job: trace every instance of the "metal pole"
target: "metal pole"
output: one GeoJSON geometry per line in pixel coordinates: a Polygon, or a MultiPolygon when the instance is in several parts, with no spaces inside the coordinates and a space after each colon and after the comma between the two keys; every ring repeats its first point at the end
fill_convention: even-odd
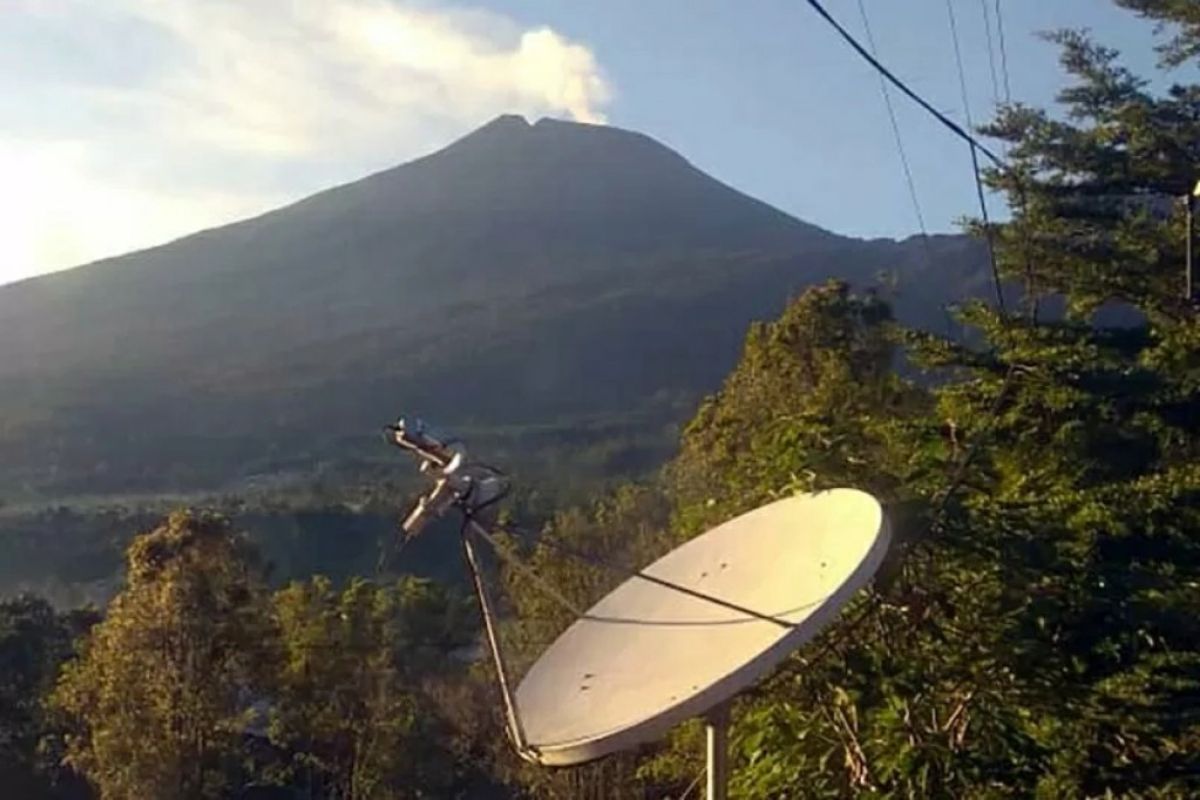
{"type": "Polygon", "coordinates": [[[729,707],[726,702],[709,712],[706,719],[707,800],[728,800],[728,743],[729,707]]]}
{"type": "Polygon", "coordinates": [[[524,756],[528,747],[516,708],[506,665],[499,642],[498,634],[495,628],[494,615],[487,589],[484,583],[479,563],[468,535],[468,528],[482,529],[474,519],[467,518],[461,539],[465,558],[472,576],[484,624],[485,632],[493,660],[504,705],[508,724],[515,748],[524,756]]]}

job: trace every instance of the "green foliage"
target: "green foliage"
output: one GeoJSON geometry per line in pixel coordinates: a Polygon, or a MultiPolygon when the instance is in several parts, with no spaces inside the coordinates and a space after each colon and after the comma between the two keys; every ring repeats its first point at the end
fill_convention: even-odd
{"type": "MultiPolygon", "coordinates": [[[[799,297],[778,320],[752,329],[738,367],[685,430],[680,455],[667,472],[666,497],[682,536],[788,491],[842,484],[868,487],[886,500],[900,539],[871,593],[857,600],[838,622],[737,705],[733,796],[750,797],[1196,797],[1200,790],[1200,419],[1200,321],[1182,295],[1183,227],[1177,199],[1195,185],[1200,157],[1200,87],[1175,87],[1158,97],[1085,34],[1055,33],[1072,83],[1061,95],[1065,117],[1020,106],[1005,108],[988,131],[1009,141],[1013,171],[988,175],[995,188],[1009,193],[1015,217],[995,228],[1005,277],[1024,283],[1027,297],[1019,314],[1004,318],[980,303],[965,303],[958,318],[975,331],[975,347],[908,330],[895,336],[882,304],[830,284],[799,297]],[[920,366],[937,370],[941,382],[923,390],[891,372],[897,340],[920,366]]],[[[694,733],[684,732],[639,773],[664,785],[679,785],[696,768],[694,733]]],[[[1192,4],[1128,3],[1147,14],[1185,24],[1170,53],[1185,54],[1196,19],[1192,4]]]]}
{"type": "MultiPolygon", "coordinates": [[[[1200,793],[1200,315],[1181,295],[1183,217],[1175,200],[1193,187],[1200,158],[1200,86],[1176,86],[1160,96],[1082,32],[1054,33],[1072,82],[1060,95],[1064,116],[1016,105],[1004,108],[987,132],[1008,142],[1013,169],[986,176],[1011,202],[1013,219],[995,226],[1003,274],[1026,288],[1020,313],[1005,316],[976,301],[958,309],[971,344],[897,327],[887,304],[834,281],[805,291],[775,320],[751,328],[737,366],[683,432],[679,454],[655,484],[621,487],[586,509],[559,511],[536,533],[507,524],[502,544],[582,608],[622,578],[593,562],[642,565],[688,536],[774,496],[838,485],[868,488],[884,500],[897,539],[875,582],[835,623],[736,703],[733,793],[738,798],[1189,798],[1200,793]],[[902,356],[937,375],[937,383],[920,384],[896,371],[902,356]]],[[[69,728],[64,757],[107,797],[216,797],[251,778],[329,798],[480,797],[504,781],[517,796],[590,798],[679,797],[699,768],[698,725],[684,726],[659,748],[554,773],[520,766],[504,741],[486,668],[459,669],[447,653],[471,640],[461,605],[432,583],[411,579],[388,585],[316,578],[267,595],[255,557],[219,518],[181,514],[129,545],[126,585],[63,671],[50,703],[69,728]],[[267,749],[251,759],[247,738],[267,749]]],[[[57,726],[34,701],[65,654],[71,625],[40,603],[0,605],[0,741],[13,744],[0,769],[28,781],[57,726]]],[[[519,574],[500,568],[509,603],[502,634],[518,672],[572,620],[572,614],[519,574]]],[[[1169,64],[1189,63],[1200,52],[1194,3],[1118,0],[1142,16],[1176,25],[1162,53],[1169,64]]]]}
{"type": "Polygon", "coordinates": [[[93,613],[58,614],[46,601],[30,596],[22,596],[0,603],[0,783],[10,795],[29,799],[79,796],[80,788],[54,761],[58,732],[42,706],[42,698],[53,688],[60,666],[71,654],[71,640],[96,620],[93,613]]]}
{"type": "Polygon", "coordinates": [[[274,595],[274,612],[282,650],[278,676],[273,680],[269,733],[271,741],[293,756],[274,779],[335,799],[451,797],[464,768],[455,764],[445,740],[449,735],[421,690],[423,682],[446,666],[448,652],[464,644],[472,627],[465,625],[464,610],[431,582],[408,578],[382,587],[355,578],[340,592],[326,578],[317,577],[306,583],[294,583],[274,595]]]}
{"type": "Polygon", "coordinates": [[[1174,26],[1178,29],[1159,49],[1164,66],[1180,66],[1200,55],[1200,6],[1190,0],[1117,0],[1118,4],[1137,13],[1143,17],[1158,22],[1160,29],[1174,26]]]}
{"type": "Polygon", "coordinates": [[[751,326],[740,361],[717,394],[705,400],[682,434],[680,453],[667,472],[679,510],[679,528],[689,534],[781,494],[849,483],[891,497],[912,481],[905,464],[889,462],[913,438],[918,411],[926,401],[922,392],[892,372],[895,354],[892,317],[887,304],[874,297],[854,296],[844,283],[832,282],[805,291],[774,321],[751,326]]]}
{"type": "Polygon", "coordinates": [[[224,796],[228,779],[241,757],[241,740],[254,717],[253,700],[262,694],[270,639],[265,590],[252,553],[222,518],[178,512],[157,529],[134,539],[128,550],[125,588],[111,601],[105,618],[83,640],[80,658],[67,664],[50,702],[73,727],[66,744],[65,762],[90,780],[104,800],[153,797],[202,798],[224,796]]]}
{"type": "MultiPolygon", "coordinates": [[[[1033,732],[1048,749],[1057,742],[1039,786],[1044,796],[1192,796],[1200,789],[1196,744],[1200,731],[1197,631],[1200,497],[1197,379],[1200,374],[1200,322],[1182,295],[1184,231],[1178,199],[1195,185],[1200,157],[1200,86],[1175,87],[1159,97],[1117,63],[1117,56],[1076,31],[1057,34],[1064,65],[1076,81],[1059,95],[1069,112],[1066,122],[1018,108],[1001,115],[991,132],[1012,142],[1011,154],[1021,181],[994,173],[993,183],[1010,192],[1018,217],[1003,231],[1010,245],[1004,264],[1010,275],[1023,275],[1033,294],[1059,293],[1067,300],[1065,319],[1039,319],[1033,306],[1018,321],[1003,321],[976,308],[972,313],[992,344],[991,365],[1013,376],[987,452],[987,493],[971,497],[975,517],[985,512],[1014,529],[996,540],[998,558],[1023,545],[1036,557],[1013,575],[1037,594],[1023,621],[1049,680],[1044,704],[1057,723],[1033,732]],[[1095,308],[1114,300],[1135,308],[1142,323],[1115,329],[1087,320],[1095,308]]],[[[1131,7],[1196,28],[1193,4],[1129,3],[1131,7]]],[[[945,396],[945,407],[977,415],[981,400],[961,391],[945,396]]],[[[1184,38],[1171,44],[1179,61],[1194,56],[1184,38]]]]}

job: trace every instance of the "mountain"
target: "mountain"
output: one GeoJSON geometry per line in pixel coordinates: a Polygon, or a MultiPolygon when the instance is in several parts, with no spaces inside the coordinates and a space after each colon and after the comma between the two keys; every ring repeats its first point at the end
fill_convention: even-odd
{"type": "Polygon", "coordinates": [[[545,447],[600,448],[603,469],[621,470],[653,458],[664,430],[686,418],[699,396],[714,389],[734,362],[748,322],[776,314],[791,294],[830,275],[869,285],[884,270],[898,282],[898,314],[908,322],[942,326],[942,305],[976,293],[986,284],[978,245],[962,237],[861,241],[825,232],[725,186],[647,136],[608,127],[504,116],[433,154],[257,217],[192,235],[157,247],[0,288],[0,500],[38,500],[84,494],[225,491],[268,482],[365,473],[387,456],[373,432],[401,412],[416,412],[475,434],[497,451],[528,454],[545,447]]]}

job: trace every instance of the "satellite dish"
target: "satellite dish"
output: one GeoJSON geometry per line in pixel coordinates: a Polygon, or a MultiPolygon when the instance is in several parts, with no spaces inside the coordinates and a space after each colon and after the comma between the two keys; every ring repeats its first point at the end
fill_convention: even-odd
{"type": "MultiPolygon", "coordinates": [[[[434,434],[419,421],[402,420],[385,428],[386,439],[417,456],[433,485],[402,523],[407,538],[415,537],[428,521],[455,507],[464,515],[461,536],[465,560],[473,580],[513,742],[521,756],[545,766],[565,766],[589,761],[657,738],[684,719],[703,715],[707,720],[708,799],[723,800],[727,793],[726,746],[729,699],[762,677],[829,623],[876,571],[883,558],[891,535],[879,502],[864,492],[847,488],[800,495],[763,506],[719,526],[677,548],[615,589],[567,629],[529,670],[515,692],[511,690],[492,607],[472,542],[472,533],[509,559],[479,520],[479,513],[503,499],[508,489],[502,472],[467,459],[462,443],[434,434]]],[[[568,607],[572,604],[515,559],[509,562],[568,607]]]]}
{"type": "MultiPolygon", "coordinates": [[[[528,671],[515,693],[516,713],[526,745],[523,756],[542,765],[573,765],[656,739],[685,719],[719,712],[729,699],[758,680],[827,625],[880,566],[890,535],[880,504],[870,495],[854,489],[837,489],[780,500],[735,518],[682,545],[615,589],[566,630],[528,671]]],[[[713,735],[710,722],[710,784],[712,779],[713,735]]]]}

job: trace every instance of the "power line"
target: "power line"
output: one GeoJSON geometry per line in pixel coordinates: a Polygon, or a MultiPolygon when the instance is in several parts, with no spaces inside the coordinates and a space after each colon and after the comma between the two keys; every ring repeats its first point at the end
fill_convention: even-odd
{"type": "MultiPolygon", "coordinates": [[[[890,122],[909,193],[924,243],[927,261],[932,261],[926,225],[906,151],[894,108],[885,79],[880,74],[879,79],[880,90],[890,122]]],[[[877,47],[866,10],[864,0],[858,0],[858,5],[869,47],[872,55],[877,57],[877,47]]]]}
{"type": "MultiPolygon", "coordinates": [[[[974,175],[984,217],[987,237],[990,266],[996,290],[997,307],[1004,313],[1005,305],[995,253],[994,238],[987,212],[981,175],[978,164],[978,153],[983,153],[999,168],[1007,173],[1011,171],[1004,161],[969,132],[932,106],[928,101],[909,87],[889,70],[828,12],[818,0],[806,0],[809,5],[864,59],[880,74],[930,114],[949,130],[969,144],[971,151],[974,175]]],[[[955,34],[955,48],[959,66],[960,81],[966,107],[968,126],[974,128],[966,98],[966,88],[952,7],[947,4],[955,34]]]]}
{"type": "Polygon", "coordinates": [[[806,0],[807,4],[811,7],[866,61],[892,84],[954,134],[975,147],[999,168],[1007,170],[1005,162],[978,139],[935,107],[896,76],[876,58],[848,31],[830,14],[818,0],[806,0]]]}
{"type": "Polygon", "coordinates": [[[980,0],[984,19],[988,54],[989,69],[993,91],[993,101],[998,104],[1000,100],[1000,92],[992,30],[991,14],[989,9],[988,0],[980,0]]]}
{"type": "MultiPolygon", "coordinates": [[[[978,158],[978,143],[972,139],[970,145],[973,175],[984,227],[985,236],[997,305],[1002,314],[1006,314],[1006,305],[997,263],[995,245],[978,158]]],[[[946,0],[946,4],[964,111],[968,126],[973,130],[975,126],[973,121],[956,18],[951,0],[946,0]]]]}
{"type": "Polygon", "coordinates": [[[946,0],[946,5],[954,51],[965,118],[969,129],[974,130],[975,126],[973,121],[960,43],[956,18],[953,8],[952,0],[946,0]]]}
{"type": "MultiPolygon", "coordinates": [[[[745,619],[769,622],[785,629],[796,628],[797,624],[776,616],[766,614],[675,582],[649,574],[641,570],[584,554],[562,543],[543,537],[539,542],[590,566],[608,570],[620,575],[626,579],[637,578],[741,614],[745,619]]],[[[630,618],[594,615],[582,609],[549,581],[541,576],[516,555],[510,552],[472,516],[464,517],[464,530],[468,527],[516,572],[529,580],[542,594],[573,614],[578,618],[597,622],[620,624],[636,624],[641,621],[630,618]]],[[[680,625],[701,624],[708,625],[715,624],[708,620],[694,622],[682,621],[674,623],[680,625]]]]}
{"type": "Polygon", "coordinates": [[[1012,102],[1007,53],[1003,22],[1003,17],[1001,5],[1001,0],[995,0],[995,10],[996,26],[998,38],[1004,89],[1004,99],[1006,104],[1012,102]]]}
{"type": "Polygon", "coordinates": [[[972,144],[971,154],[976,188],[984,227],[985,237],[998,308],[1003,316],[1007,312],[1003,291],[998,269],[994,236],[989,216],[976,148],[972,144]]]}
{"type": "MultiPolygon", "coordinates": [[[[973,140],[970,145],[973,175],[984,228],[985,236],[997,305],[1002,314],[1006,313],[1006,306],[997,263],[995,245],[978,158],[977,145],[973,140]]],[[[952,0],[946,0],[946,4],[965,117],[970,128],[975,128],[972,116],[956,17],[953,8],[952,0]]]]}

